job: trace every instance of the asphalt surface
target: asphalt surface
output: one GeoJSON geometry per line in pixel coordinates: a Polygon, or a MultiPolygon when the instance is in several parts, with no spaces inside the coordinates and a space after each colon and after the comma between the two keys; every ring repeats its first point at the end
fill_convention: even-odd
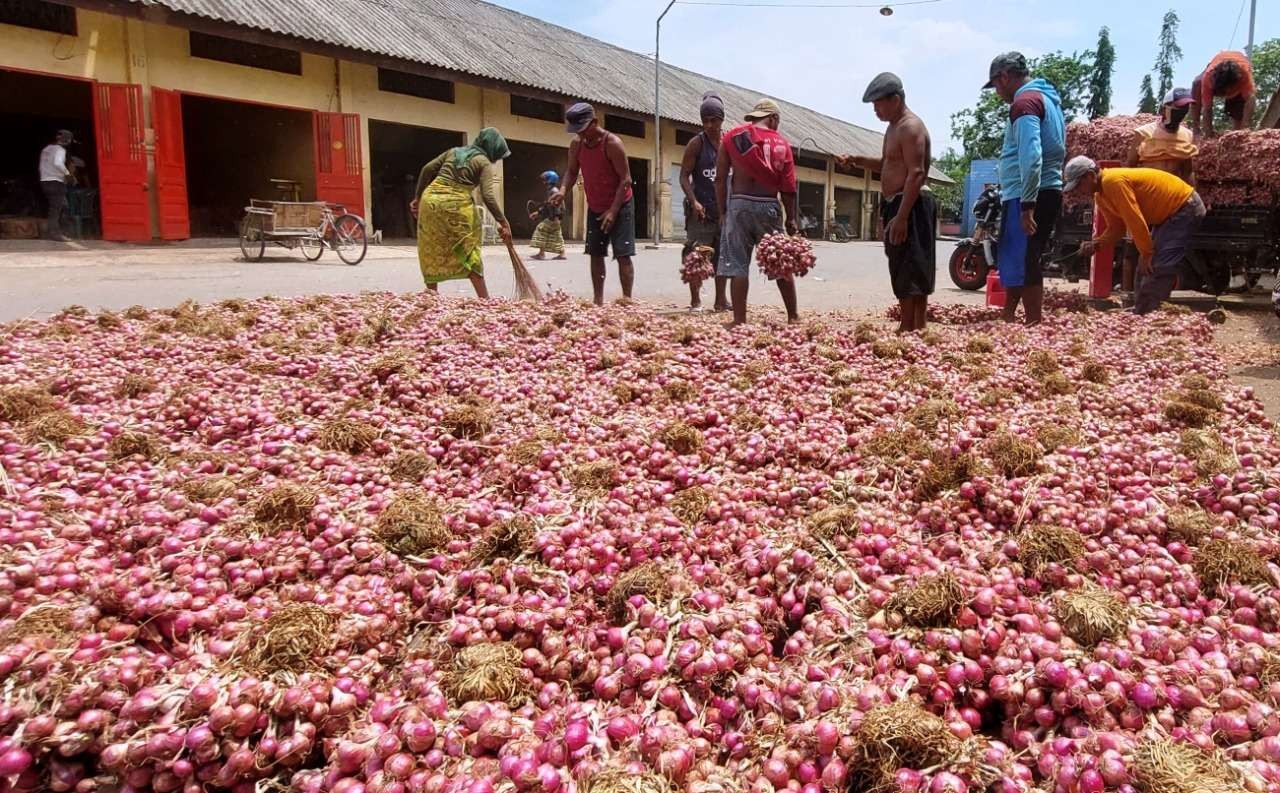
{"type": "MultiPolygon", "coordinates": [[[[43,318],[72,303],[92,309],[120,310],[134,304],[165,308],[189,298],[203,303],[222,299],[379,291],[409,292],[422,289],[415,249],[409,240],[371,246],[362,264],[348,267],[327,251],[317,263],[306,263],[300,252],[269,248],[266,260],[246,263],[234,240],[197,240],[169,245],[134,245],[98,242],[0,241],[0,322],[24,317],[43,318]]],[[[803,311],[878,311],[893,302],[881,245],[873,242],[833,243],[816,243],[818,267],[798,284],[799,305],[803,311]]],[[[688,287],[679,280],[680,245],[666,244],[655,251],[639,244],[633,297],[678,311],[689,304],[688,287]]],[[[527,243],[517,248],[543,288],[590,298],[589,262],[577,243],[565,261],[534,261],[527,243]]],[[[484,249],[485,270],[492,296],[513,294],[512,268],[505,247],[493,246],[484,249]]],[[[963,292],[950,283],[945,267],[954,243],[938,242],[938,300],[942,302],[982,304],[984,294],[963,292]]],[[[756,272],[751,284],[750,303],[782,306],[776,289],[756,272]]],[[[441,284],[443,295],[473,295],[468,281],[441,284]]],[[[610,261],[606,298],[621,296],[615,265],[610,261]]],[[[710,284],[703,287],[703,305],[710,307],[713,295],[710,284]]]]}

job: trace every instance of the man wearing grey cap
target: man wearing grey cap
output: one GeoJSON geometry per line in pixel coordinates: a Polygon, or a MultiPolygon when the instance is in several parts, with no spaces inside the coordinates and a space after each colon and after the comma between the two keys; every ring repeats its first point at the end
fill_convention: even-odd
{"type": "Polygon", "coordinates": [[[928,131],[922,120],[906,106],[904,85],[896,75],[885,72],[874,78],[864,93],[863,101],[872,104],[877,117],[889,124],[883,141],[882,158],[843,155],[836,159],[844,166],[853,166],[881,173],[881,218],[884,225],[884,243],[894,295],[899,301],[901,313],[899,333],[921,330],[926,326],[928,296],[934,291],[936,272],[936,242],[937,202],[926,185],[931,159],[931,143],[928,131]]]}
{"type": "Polygon", "coordinates": [[[1139,255],[1139,276],[1135,299],[1135,313],[1142,315],[1154,311],[1171,295],[1181,263],[1185,258],[1192,239],[1206,215],[1205,205],[1194,189],[1176,175],[1153,168],[1110,168],[1102,171],[1096,162],[1085,156],[1077,156],[1066,164],[1064,192],[1091,196],[1105,224],[1105,230],[1100,236],[1081,245],[1080,254],[1090,256],[1097,247],[1118,243],[1127,230],[1139,255]]]}
{"type": "Polygon", "coordinates": [[[1009,52],[997,56],[991,64],[985,89],[993,89],[1010,107],[1000,159],[1000,178],[1004,204],[1001,222],[997,262],[1001,283],[1007,293],[1003,316],[1005,322],[1014,322],[1019,301],[1024,305],[1026,325],[1034,325],[1042,320],[1043,292],[1043,273],[1041,259],[1060,215],[1062,206],[1062,170],[1065,159],[1065,122],[1057,89],[1045,80],[1031,77],[1025,58],[1020,52],[1009,52]]]}
{"type": "Polygon", "coordinates": [[[593,106],[578,102],[566,111],[566,131],[576,136],[570,144],[567,171],[562,190],[551,200],[558,205],[571,193],[581,172],[587,206],[586,252],[589,256],[595,305],[603,305],[606,274],[605,257],[611,248],[618,265],[623,297],[631,298],[634,271],[632,259],[635,253],[635,218],[632,182],[627,156],[620,138],[599,126],[593,106]]]}

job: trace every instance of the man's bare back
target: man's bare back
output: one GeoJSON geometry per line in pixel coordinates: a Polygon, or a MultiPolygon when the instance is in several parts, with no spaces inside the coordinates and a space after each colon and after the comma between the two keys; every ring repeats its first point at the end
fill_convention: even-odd
{"type": "Polygon", "coordinates": [[[903,192],[908,174],[908,166],[904,159],[904,151],[908,151],[908,145],[913,139],[923,143],[918,147],[924,154],[923,169],[927,174],[931,161],[931,142],[928,131],[920,118],[908,109],[897,121],[890,124],[885,134],[882,153],[881,184],[881,195],[887,198],[903,192]]]}

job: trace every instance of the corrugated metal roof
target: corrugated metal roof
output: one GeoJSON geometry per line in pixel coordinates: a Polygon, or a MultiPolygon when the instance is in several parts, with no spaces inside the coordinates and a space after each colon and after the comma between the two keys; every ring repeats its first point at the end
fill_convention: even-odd
{"type": "MultiPolygon", "coordinates": [[[[478,0],[130,0],[208,19],[525,86],[644,114],[653,113],[653,59],[521,13],[478,0]]],[[[811,151],[879,156],[882,134],[779,99],[786,133],[797,146],[811,151]]],[[[755,91],[665,64],[662,71],[662,117],[699,126],[698,108],[703,94],[712,89],[722,96],[731,119],[746,113],[761,95],[755,91]]],[[[935,168],[930,176],[947,179],[935,168]]]]}

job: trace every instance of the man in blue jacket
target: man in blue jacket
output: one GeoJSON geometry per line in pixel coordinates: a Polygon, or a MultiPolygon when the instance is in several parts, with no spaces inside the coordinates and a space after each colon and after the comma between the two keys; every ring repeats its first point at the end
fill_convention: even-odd
{"type": "Polygon", "coordinates": [[[1004,202],[998,251],[998,268],[1002,285],[1008,294],[1002,318],[1013,323],[1019,301],[1023,304],[1028,326],[1042,321],[1043,295],[1043,274],[1041,259],[1062,210],[1063,169],[1065,158],[1065,124],[1059,93],[1048,81],[1030,76],[1025,57],[1016,51],[996,56],[990,67],[989,80],[983,89],[992,89],[1011,106],[1000,159],[1000,180],[1004,202]]]}

